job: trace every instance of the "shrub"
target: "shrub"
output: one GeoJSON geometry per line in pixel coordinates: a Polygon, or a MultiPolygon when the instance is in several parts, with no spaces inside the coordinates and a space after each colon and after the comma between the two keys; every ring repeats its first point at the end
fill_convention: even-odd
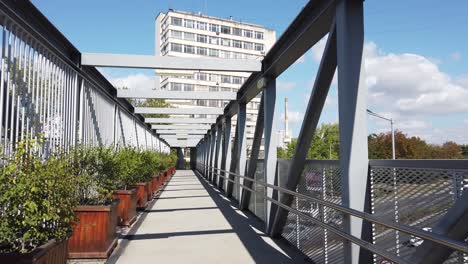
{"type": "Polygon", "coordinates": [[[60,152],[52,156],[46,161],[42,161],[38,153],[39,145],[37,141],[28,139],[18,143],[16,150],[12,157],[2,157],[3,164],[0,169],[0,252],[4,253],[17,252],[24,253],[28,252],[52,239],[64,239],[72,230],[72,224],[75,220],[73,209],[77,202],[73,194],[74,187],[76,182],[69,165],[69,161],[64,153],[60,152]]]}
{"type": "Polygon", "coordinates": [[[130,185],[135,184],[139,182],[138,175],[138,171],[141,164],[141,159],[137,152],[134,148],[130,147],[126,147],[118,150],[115,156],[116,169],[116,173],[119,179],[119,187],[123,187],[125,190],[130,185]]]}
{"type": "Polygon", "coordinates": [[[79,204],[84,205],[100,205],[112,203],[112,195],[114,191],[120,183],[121,179],[118,177],[117,170],[117,162],[115,158],[115,154],[112,148],[100,146],[96,147],[87,147],[79,146],[71,153],[73,162],[73,170],[74,174],[77,179],[76,193],[79,200],[79,204]]]}

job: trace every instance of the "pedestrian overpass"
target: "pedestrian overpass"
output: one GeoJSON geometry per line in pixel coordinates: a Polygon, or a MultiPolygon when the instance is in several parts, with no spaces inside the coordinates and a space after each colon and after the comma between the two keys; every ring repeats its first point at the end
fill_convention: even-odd
{"type": "Polygon", "coordinates": [[[164,151],[190,149],[190,170],[179,170],[156,201],[128,233],[122,235],[120,245],[109,261],[117,263],[185,262],[202,263],[301,263],[468,263],[468,185],[468,162],[464,160],[368,160],[366,121],[366,87],[361,66],[364,40],[363,0],[317,0],[308,2],[261,61],[205,58],[190,59],[146,55],[81,53],[28,1],[1,0],[0,4],[1,40],[0,133],[4,152],[13,151],[16,142],[30,135],[44,134],[48,153],[53,152],[57,146],[66,147],[78,144],[122,144],[164,151]],[[298,138],[293,160],[279,160],[276,155],[277,148],[274,127],[276,99],[276,79],[324,36],[327,40],[298,138]],[[237,93],[225,92],[205,92],[149,91],[134,94],[124,90],[116,90],[95,67],[122,67],[152,69],[236,71],[252,73],[237,93]],[[305,160],[336,70],[339,103],[340,161],[305,160]],[[161,108],[133,107],[128,98],[231,100],[225,108],[161,108]],[[246,104],[257,96],[261,97],[252,147],[247,153],[246,140],[246,104]],[[144,118],[143,114],[168,114],[169,118],[144,118]],[[200,113],[210,118],[196,118],[200,113]],[[260,157],[262,143],[264,156],[260,157]]]}

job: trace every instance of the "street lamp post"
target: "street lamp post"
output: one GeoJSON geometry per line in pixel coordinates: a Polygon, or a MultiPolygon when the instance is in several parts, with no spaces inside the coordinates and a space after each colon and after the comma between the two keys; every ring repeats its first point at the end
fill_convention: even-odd
{"type": "Polygon", "coordinates": [[[378,118],[380,118],[390,122],[391,129],[392,143],[392,159],[396,159],[395,143],[395,139],[394,126],[393,128],[394,122],[392,118],[390,118],[384,117],[368,109],[367,108],[367,112],[368,114],[378,118]]]}

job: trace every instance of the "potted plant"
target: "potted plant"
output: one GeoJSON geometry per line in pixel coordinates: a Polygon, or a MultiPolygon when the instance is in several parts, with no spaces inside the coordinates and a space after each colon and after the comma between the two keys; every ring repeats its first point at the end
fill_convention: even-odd
{"type": "Polygon", "coordinates": [[[139,165],[138,158],[135,157],[136,154],[134,148],[121,148],[115,153],[114,157],[119,188],[114,193],[114,197],[120,200],[118,209],[119,221],[119,225],[124,226],[130,226],[136,219],[136,210],[138,202],[137,189],[129,187],[134,184],[136,180],[134,175],[139,165]]]}
{"type": "Polygon", "coordinates": [[[117,182],[115,170],[115,161],[112,156],[112,149],[104,147],[78,147],[71,154],[73,173],[78,181],[76,187],[76,192],[79,202],[79,206],[75,207],[74,211],[78,220],[73,228],[73,234],[69,240],[69,258],[107,258],[115,247],[117,243],[117,238],[116,229],[118,221],[118,200],[113,199],[112,195],[116,187],[117,182]]]}
{"type": "Polygon", "coordinates": [[[42,161],[39,154],[40,147],[37,141],[28,139],[18,143],[14,154],[9,157],[1,157],[0,166],[0,263],[66,263],[67,255],[67,241],[72,229],[72,224],[75,219],[73,209],[76,204],[76,200],[73,194],[75,179],[71,173],[65,156],[61,153],[53,155],[48,160],[42,161]]]}

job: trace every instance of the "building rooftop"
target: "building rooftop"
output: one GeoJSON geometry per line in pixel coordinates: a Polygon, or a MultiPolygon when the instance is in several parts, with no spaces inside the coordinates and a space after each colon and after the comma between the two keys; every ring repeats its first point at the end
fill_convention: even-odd
{"type": "Polygon", "coordinates": [[[243,25],[256,27],[264,29],[271,31],[275,31],[274,30],[261,25],[234,20],[232,18],[220,18],[218,17],[205,15],[200,12],[201,13],[195,13],[177,10],[171,9],[169,9],[167,13],[167,14],[171,12],[173,13],[177,13],[185,15],[189,15],[198,17],[202,18],[206,18],[210,19],[217,20],[225,22],[229,22],[238,24],[243,25]]]}

